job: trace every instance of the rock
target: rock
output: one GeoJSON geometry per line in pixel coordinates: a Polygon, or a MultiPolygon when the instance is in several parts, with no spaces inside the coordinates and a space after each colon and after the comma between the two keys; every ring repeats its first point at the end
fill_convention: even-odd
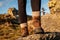
{"type": "Polygon", "coordinates": [[[9,8],[8,10],[8,14],[12,16],[14,16],[18,14],[18,10],[15,8],[9,8]]]}
{"type": "Polygon", "coordinates": [[[16,40],[40,40],[40,34],[32,34],[34,35],[30,35],[26,37],[21,37],[16,40]]]}
{"type": "Polygon", "coordinates": [[[26,37],[20,37],[15,40],[59,40],[60,38],[60,34],[59,36],[60,33],[53,33],[55,32],[51,33],[47,33],[47,32],[43,34],[33,34],[26,37]]]}
{"type": "Polygon", "coordinates": [[[52,14],[55,14],[56,12],[56,14],[59,13],[60,13],[60,1],[58,0],[50,0],[48,4],[48,6],[50,10],[51,15],[52,14]]]}
{"type": "Polygon", "coordinates": [[[42,16],[41,21],[41,26],[44,30],[46,32],[60,32],[60,15],[53,14],[50,14],[42,16]]]}

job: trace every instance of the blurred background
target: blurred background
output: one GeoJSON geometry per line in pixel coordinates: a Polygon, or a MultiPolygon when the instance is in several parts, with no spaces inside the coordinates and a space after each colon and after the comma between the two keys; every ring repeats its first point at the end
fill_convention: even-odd
{"type": "MultiPolygon", "coordinates": [[[[16,8],[18,11],[18,0],[0,0],[0,14],[4,14],[8,12],[6,11],[10,8],[16,8]]],[[[48,1],[50,0],[41,0],[41,16],[42,14],[42,8],[43,8],[45,13],[50,13],[48,6],[48,1]]],[[[32,0],[27,0],[27,5],[26,9],[27,15],[32,15],[31,3],[29,2],[32,0]]]]}

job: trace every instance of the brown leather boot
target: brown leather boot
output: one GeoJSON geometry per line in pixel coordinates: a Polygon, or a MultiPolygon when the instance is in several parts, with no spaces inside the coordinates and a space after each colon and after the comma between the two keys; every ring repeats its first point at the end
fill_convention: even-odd
{"type": "Polygon", "coordinates": [[[21,29],[21,36],[24,37],[28,35],[28,31],[27,24],[26,23],[22,23],[21,25],[20,23],[21,29]]]}
{"type": "Polygon", "coordinates": [[[38,20],[32,20],[28,21],[28,28],[29,34],[34,34],[44,32],[40,25],[38,20]]]}

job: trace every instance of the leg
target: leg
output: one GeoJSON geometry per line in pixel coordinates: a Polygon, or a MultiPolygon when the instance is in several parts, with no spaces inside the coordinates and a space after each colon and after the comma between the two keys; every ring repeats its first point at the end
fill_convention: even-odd
{"type": "Polygon", "coordinates": [[[26,9],[26,0],[18,0],[19,8],[19,18],[21,25],[20,23],[21,28],[21,32],[22,36],[26,36],[28,33],[27,24],[27,20],[26,9]]]}
{"type": "Polygon", "coordinates": [[[31,0],[31,4],[32,10],[32,19],[37,20],[41,19],[39,18],[40,16],[40,0],[31,0]]]}
{"type": "Polygon", "coordinates": [[[41,1],[42,0],[31,0],[31,4],[32,10],[32,20],[34,20],[33,26],[34,25],[33,29],[35,33],[42,32],[43,32],[42,28],[41,27],[41,18],[40,11],[41,5],[40,7],[41,1]]]}

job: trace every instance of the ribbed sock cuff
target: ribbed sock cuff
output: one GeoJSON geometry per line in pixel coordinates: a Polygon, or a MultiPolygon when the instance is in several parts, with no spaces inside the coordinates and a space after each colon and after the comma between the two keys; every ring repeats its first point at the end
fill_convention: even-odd
{"type": "Polygon", "coordinates": [[[27,23],[22,23],[20,24],[21,28],[23,28],[27,27],[27,23]]]}
{"type": "Polygon", "coordinates": [[[33,11],[32,14],[32,16],[40,16],[40,11],[33,11]]]}

